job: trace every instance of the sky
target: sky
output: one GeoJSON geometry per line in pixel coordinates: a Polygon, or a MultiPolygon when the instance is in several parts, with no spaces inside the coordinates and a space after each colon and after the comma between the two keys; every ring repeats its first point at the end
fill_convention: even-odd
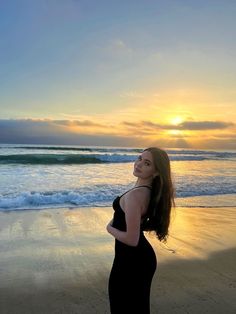
{"type": "Polygon", "coordinates": [[[0,0],[0,143],[15,143],[144,147],[152,145],[169,148],[226,149],[236,149],[236,43],[235,39],[236,19],[236,0],[230,0],[164,0],[42,0],[0,0]]]}

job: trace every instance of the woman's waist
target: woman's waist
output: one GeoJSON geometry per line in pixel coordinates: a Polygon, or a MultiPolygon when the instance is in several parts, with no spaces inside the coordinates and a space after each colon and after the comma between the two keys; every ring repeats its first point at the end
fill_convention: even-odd
{"type": "Polygon", "coordinates": [[[144,235],[143,231],[140,231],[140,234],[138,244],[136,246],[132,246],[124,243],[125,242],[118,241],[120,240],[115,239],[115,248],[120,248],[124,249],[137,250],[143,247],[144,246],[150,246],[150,244],[144,235]]]}

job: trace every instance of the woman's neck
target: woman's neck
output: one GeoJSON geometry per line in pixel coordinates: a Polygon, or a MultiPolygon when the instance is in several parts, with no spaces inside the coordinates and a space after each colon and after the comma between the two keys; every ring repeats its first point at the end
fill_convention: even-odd
{"type": "Polygon", "coordinates": [[[135,182],[135,187],[140,186],[144,186],[142,185],[149,186],[151,187],[152,185],[152,180],[148,179],[147,180],[143,179],[139,179],[141,178],[137,179],[136,184],[135,182]]]}

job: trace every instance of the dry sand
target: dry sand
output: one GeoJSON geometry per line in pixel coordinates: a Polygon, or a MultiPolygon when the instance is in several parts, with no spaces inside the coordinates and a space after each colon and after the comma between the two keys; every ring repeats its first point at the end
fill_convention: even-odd
{"type": "MultiPolygon", "coordinates": [[[[109,305],[107,291],[108,278],[113,259],[113,250],[114,240],[106,231],[106,225],[113,213],[111,208],[87,208],[69,209],[48,209],[37,211],[0,212],[0,314],[57,314],[61,313],[70,314],[104,314],[109,313],[109,305]]],[[[176,208],[172,221],[169,239],[167,245],[162,244],[152,237],[149,237],[157,255],[158,263],[158,268],[153,280],[151,295],[151,314],[211,313],[218,314],[236,313],[236,208],[227,208],[176,208]]]]}

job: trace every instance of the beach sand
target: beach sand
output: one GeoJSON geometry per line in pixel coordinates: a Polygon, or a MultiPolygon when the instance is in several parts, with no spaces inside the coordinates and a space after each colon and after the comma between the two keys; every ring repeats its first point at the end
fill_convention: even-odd
{"type": "MultiPolygon", "coordinates": [[[[114,254],[114,240],[106,231],[106,224],[111,218],[114,211],[110,208],[80,208],[74,209],[65,208],[61,209],[52,209],[0,212],[0,314],[52,314],[57,313],[102,314],[109,313],[109,305],[107,291],[107,285],[114,254]]],[[[153,280],[151,295],[151,314],[215,313],[236,314],[236,208],[229,207],[225,208],[218,208],[176,208],[173,215],[169,239],[166,245],[159,242],[152,236],[148,237],[155,250],[158,261],[158,267],[153,280]]]]}

